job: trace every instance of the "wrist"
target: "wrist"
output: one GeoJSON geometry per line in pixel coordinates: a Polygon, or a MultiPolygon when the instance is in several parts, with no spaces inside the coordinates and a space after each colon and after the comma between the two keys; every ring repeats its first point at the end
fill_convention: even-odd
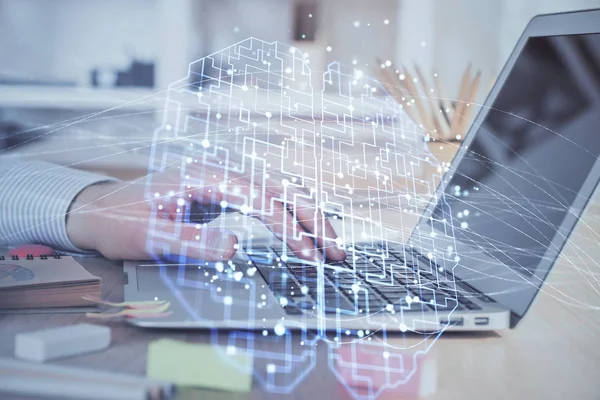
{"type": "Polygon", "coordinates": [[[102,218],[103,198],[114,189],[115,182],[102,182],[88,186],[79,193],[72,202],[68,212],[66,222],[67,234],[72,243],[77,247],[84,250],[97,250],[95,234],[102,224],[102,218]]]}

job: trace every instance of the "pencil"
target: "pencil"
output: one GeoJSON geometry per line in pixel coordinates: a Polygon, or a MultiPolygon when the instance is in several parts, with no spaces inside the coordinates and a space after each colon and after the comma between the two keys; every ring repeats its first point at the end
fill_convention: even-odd
{"type": "Polygon", "coordinates": [[[456,108],[451,123],[451,134],[454,136],[461,133],[459,130],[460,126],[461,116],[464,111],[466,98],[468,93],[471,71],[471,64],[469,64],[466,69],[464,73],[461,81],[459,94],[456,103],[456,108]]]}
{"type": "MultiPolygon", "coordinates": [[[[408,106],[402,102],[402,97],[404,97],[401,91],[401,88],[406,90],[399,79],[395,73],[388,72],[385,68],[380,68],[378,72],[383,81],[384,87],[386,87],[386,85],[391,88],[391,93],[392,97],[402,108],[413,121],[417,121],[416,117],[412,109],[408,106]],[[396,86],[397,83],[400,84],[400,87],[396,86]]],[[[377,58],[378,64],[381,64],[381,60],[377,58]]]]}
{"type": "Polygon", "coordinates": [[[443,115],[448,127],[450,127],[453,114],[453,107],[448,98],[446,94],[444,84],[443,86],[442,78],[435,72],[433,73],[434,79],[434,86],[439,98],[440,106],[443,111],[443,115]]]}
{"type": "Polygon", "coordinates": [[[478,71],[476,74],[470,89],[467,103],[465,104],[465,108],[464,115],[461,116],[458,131],[464,134],[469,124],[470,116],[472,112],[473,106],[473,102],[476,98],[479,88],[481,80],[482,71],[478,71]]]}
{"type": "Polygon", "coordinates": [[[427,117],[427,113],[424,105],[420,98],[419,93],[417,89],[414,85],[413,79],[406,67],[403,67],[403,72],[405,76],[405,84],[411,93],[412,92],[417,98],[415,102],[417,109],[421,122],[426,130],[431,134],[434,130],[430,120],[427,117]]]}
{"type": "Polygon", "coordinates": [[[73,380],[68,381],[36,376],[14,376],[9,372],[0,377],[0,392],[33,396],[42,398],[55,397],[66,399],[107,400],[145,400],[149,398],[146,388],[142,387],[132,387],[114,386],[101,383],[80,382],[73,380]]]}
{"type": "Polygon", "coordinates": [[[431,95],[432,87],[429,86],[427,80],[416,63],[414,67],[422,88],[428,100],[431,110],[431,118],[434,126],[438,133],[437,137],[438,136],[443,138],[449,136],[440,121],[440,116],[441,112],[439,107],[434,100],[431,95]]]}
{"type": "MultiPolygon", "coordinates": [[[[42,377],[53,381],[57,384],[68,387],[71,382],[76,382],[80,385],[100,386],[107,387],[130,388],[137,393],[138,389],[148,393],[150,398],[170,398],[174,392],[174,386],[171,382],[153,380],[148,378],[108,372],[54,365],[36,364],[12,359],[0,358],[0,376],[11,376],[10,381],[22,378],[26,378],[30,381],[38,380],[42,377]]],[[[14,390],[28,390],[14,385],[9,382],[0,382],[0,393],[2,388],[14,390]]],[[[38,389],[43,390],[53,389],[45,384],[38,389]]],[[[105,400],[113,397],[104,396],[105,400]]]]}

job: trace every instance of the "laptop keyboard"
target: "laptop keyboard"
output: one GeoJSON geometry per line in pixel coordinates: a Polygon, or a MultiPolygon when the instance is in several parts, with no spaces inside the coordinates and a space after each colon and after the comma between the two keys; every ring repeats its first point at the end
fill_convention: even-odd
{"type": "Polygon", "coordinates": [[[322,285],[322,296],[319,300],[318,288],[320,284],[316,267],[305,263],[290,252],[279,251],[275,248],[260,246],[245,249],[251,261],[289,315],[316,312],[318,302],[322,300],[324,313],[369,314],[387,312],[391,313],[466,310],[477,310],[481,307],[455,289],[454,281],[445,282],[448,278],[439,279],[432,272],[432,268],[423,268],[423,262],[418,262],[418,255],[401,247],[384,249],[376,246],[355,246],[355,251],[348,251],[346,261],[326,263],[322,285]]]}

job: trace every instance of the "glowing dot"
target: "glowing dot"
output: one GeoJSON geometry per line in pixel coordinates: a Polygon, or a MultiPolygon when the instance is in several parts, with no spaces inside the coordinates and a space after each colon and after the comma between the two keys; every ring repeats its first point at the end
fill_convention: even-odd
{"type": "Polygon", "coordinates": [[[399,326],[399,327],[401,331],[402,332],[406,332],[408,329],[408,327],[403,323],[402,322],[399,326]]]}
{"type": "Polygon", "coordinates": [[[280,298],[280,303],[282,307],[284,307],[288,305],[288,299],[284,297],[280,298]]]}
{"type": "MultiPolygon", "coordinates": [[[[272,374],[276,372],[276,366],[274,364],[270,363],[268,365],[267,363],[266,369],[267,373],[272,374]]],[[[264,336],[264,333],[263,334],[264,336]]]]}
{"type": "Polygon", "coordinates": [[[336,175],[340,178],[343,178],[344,176],[345,175],[341,172],[340,172],[336,175]]]}
{"type": "Polygon", "coordinates": [[[427,254],[428,259],[430,259],[430,261],[433,257],[433,254],[430,252],[428,253],[427,254]]]}
{"type": "Polygon", "coordinates": [[[463,213],[464,216],[469,216],[470,212],[469,210],[464,210],[463,213]]]}
{"type": "Polygon", "coordinates": [[[385,19],[384,22],[385,25],[389,25],[390,21],[387,19],[385,19]]]}
{"type": "Polygon", "coordinates": [[[227,305],[231,305],[232,303],[232,297],[230,296],[225,296],[224,299],[224,304],[227,305]]]}
{"type": "Polygon", "coordinates": [[[389,66],[393,65],[392,64],[390,60],[386,60],[385,63],[385,65],[389,67],[389,66]]]}
{"type": "Polygon", "coordinates": [[[359,285],[357,284],[353,284],[351,287],[351,288],[354,293],[358,293],[360,289],[359,285]]]}
{"type": "Polygon", "coordinates": [[[406,78],[407,77],[403,74],[400,74],[399,77],[400,80],[405,80],[406,78]]]}
{"type": "Polygon", "coordinates": [[[267,330],[263,330],[262,333],[263,336],[267,336],[268,335],[268,331],[267,330]]]}
{"type": "Polygon", "coordinates": [[[204,139],[201,144],[202,144],[203,147],[206,148],[210,147],[210,141],[209,141],[206,139],[204,139]]]}
{"type": "Polygon", "coordinates": [[[239,282],[242,278],[243,277],[243,273],[241,271],[237,271],[235,272],[234,272],[233,276],[235,280],[239,282]]]}
{"type": "Polygon", "coordinates": [[[266,300],[266,295],[264,294],[262,294],[261,297],[262,300],[266,300]]]}
{"type": "Polygon", "coordinates": [[[384,351],[383,353],[383,357],[386,359],[388,359],[390,355],[388,351],[384,351]]]}
{"type": "Polygon", "coordinates": [[[185,200],[181,198],[177,200],[177,204],[178,206],[182,206],[185,205],[185,200]]]}
{"type": "Polygon", "coordinates": [[[307,294],[309,290],[310,289],[306,286],[302,286],[301,289],[301,293],[303,294],[307,294]]]}
{"type": "Polygon", "coordinates": [[[357,336],[361,338],[364,336],[364,331],[360,330],[357,332],[357,336]]]}
{"type": "Polygon", "coordinates": [[[290,183],[288,179],[284,178],[281,182],[284,187],[287,187],[289,184],[290,183]]]}
{"type": "Polygon", "coordinates": [[[359,28],[361,26],[361,22],[359,20],[355,20],[353,23],[353,25],[355,28],[359,28]]]}
{"type": "Polygon", "coordinates": [[[405,300],[407,303],[408,304],[410,305],[411,304],[413,300],[412,297],[408,296],[407,297],[406,295],[405,300]]]}
{"type": "Polygon", "coordinates": [[[265,114],[265,115],[267,118],[271,118],[272,117],[272,113],[267,111],[265,114]]]}
{"type": "Polygon", "coordinates": [[[462,222],[460,226],[461,226],[462,229],[467,229],[468,227],[468,223],[466,222],[462,222]]]}
{"type": "Polygon", "coordinates": [[[158,209],[161,210],[163,210],[164,206],[163,208],[163,205],[158,205],[158,209]]]}
{"type": "MultiPolygon", "coordinates": [[[[335,241],[338,246],[342,246],[343,244],[343,240],[339,237],[338,236],[335,240],[335,241]]],[[[337,216],[334,216],[334,219],[337,219],[337,216]]]]}
{"type": "Polygon", "coordinates": [[[386,306],[386,310],[389,312],[393,311],[393,305],[391,304],[387,304],[386,306]]]}
{"type": "Polygon", "coordinates": [[[224,268],[224,264],[221,262],[217,262],[215,265],[216,270],[219,272],[223,272],[224,268]]]}
{"type": "Polygon", "coordinates": [[[242,86],[242,91],[248,91],[248,87],[245,85],[242,86]]]}
{"type": "Polygon", "coordinates": [[[286,329],[283,325],[279,324],[276,324],[275,328],[274,326],[274,331],[277,336],[281,336],[285,334],[286,330],[286,329]]]}
{"type": "Polygon", "coordinates": [[[332,51],[332,47],[331,46],[327,46],[326,49],[327,52],[331,52],[332,51]]]}
{"type": "Polygon", "coordinates": [[[228,206],[228,205],[227,201],[224,200],[220,202],[221,209],[222,208],[227,208],[228,206]]]}
{"type": "Polygon", "coordinates": [[[288,260],[288,256],[286,254],[282,254],[284,255],[281,255],[281,259],[284,263],[285,262],[288,260]]]}

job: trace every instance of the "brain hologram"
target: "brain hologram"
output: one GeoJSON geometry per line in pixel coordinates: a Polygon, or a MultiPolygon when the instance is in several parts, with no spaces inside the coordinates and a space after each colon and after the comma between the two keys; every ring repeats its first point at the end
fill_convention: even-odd
{"type": "MultiPolygon", "coordinates": [[[[405,265],[387,257],[392,248],[410,258],[410,249],[406,247],[420,210],[434,194],[440,175],[422,176],[427,167],[439,168],[434,157],[428,152],[422,128],[416,125],[379,82],[362,71],[333,62],[323,71],[314,71],[308,54],[292,46],[250,38],[189,64],[189,75],[169,85],[163,120],[153,135],[151,170],[176,168],[182,177],[180,186],[169,194],[181,204],[182,220],[191,221],[194,209],[187,193],[191,185],[215,188],[199,212],[212,217],[197,223],[199,227],[206,224],[234,230],[238,237],[239,252],[267,245],[279,250],[270,273],[279,275],[287,262],[301,274],[311,271],[316,286],[326,283],[353,282],[350,305],[329,304],[322,290],[314,299],[314,309],[300,317],[317,322],[315,329],[305,329],[303,322],[290,325],[284,320],[273,329],[259,326],[264,310],[285,306],[294,300],[294,277],[288,277],[288,295],[273,301],[265,294],[269,290],[251,278],[260,271],[249,261],[198,262],[198,272],[163,276],[174,294],[183,287],[210,292],[212,301],[220,305],[225,319],[247,320],[249,330],[213,331],[213,343],[226,343],[228,351],[248,351],[265,366],[254,370],[255,377],[266,389],[278,393],[291,392],[316,365],[318,342],[326,345],[331,372],[357,397],[364,396],[353,390],[357,381],[365,384],[367,397],[374,397],[383,389],[405,384],[418,369],[417,355],[426,353],[442,332],[436,314],[421,312],[416,324],[405,321],[405,314],[422,311],[424,300],[403,298],[376,313],[367,313],[370,293],[361,286],[358,274],[383,291],[398,284],[395,276],[406,274],[418,284],[418,276],[410,275],[405,265]],[[342,272],[326,260],[294,267],[287,243],[303,236],[316,240],[319,235],[326,245],[345,249],[353,269],[342,272]],[[277,212],[280,203],[295,216],[307,207],[318,211],[309,217],[315,228],[312,234],[292,228],[279,235],[264,235],[265,229],[257,219],[280,225],[290,224],[289,214],[277,212]],[[418,351],[409,352],[395,341],[389,341],[387,331],[413,332],[419,340],[418,351]],[[373,259],[382,268],[359,272],[359,259],[373,259]],[[339,237],[326,234],[321,218],[330,217],[339,237]],[[282,186],[275,196],[265,196],[265,190],[275,182],[282,186]],[[380,381],[375,385],[372,371],[378,371],[380,381]],[[386,312],[386,320],[377,317],[386,312]],[[263,344],[278,343],[277,347],[263,344]]],[[[419,288],[429,304],[447,307],[457,300],[452,278],[444,272],[453,268],[456,258],[443,248],[426,255],[432,261],[430,273],[450,288],[447,298],[435,298],[431,286],[419,288]]],[[[177,229],[167,230],[157,223],[164,198],[156,199],[155,216],[150,226],[147,243],[149,251],[165,250],[167,238],[179,236],[177,229]]],[[[416,230],[412,238],[435,249],[435,236],[416,230]]],[[[202,304],[191,304],[182,296],[177,296],[191,319],[200,318],[194,310],[202,304]]],[[[151,173],[147,182],[147,198],[156,198],[151,173]]],[[[446,240],[453,237],[449,228],[446,240]]]]}

